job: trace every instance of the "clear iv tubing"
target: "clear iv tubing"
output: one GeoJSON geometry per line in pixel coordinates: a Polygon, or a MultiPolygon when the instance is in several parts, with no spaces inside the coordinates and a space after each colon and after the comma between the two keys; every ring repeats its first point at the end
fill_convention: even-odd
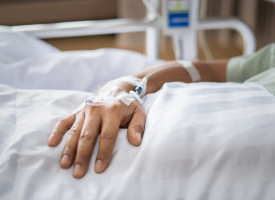
{"type": "Polygon", "coordinates": [[[120,78],[121,80],[122,81],[127,82],[135,86],[136,86],[135,91],[130,91],[130,94],[127,94],[127,93],[121,97],[107,97],[104,101],[102,96],[102,100],[98,100],[96,101],[94,100],[98,97],[96,96],[90,97],[90,98],[86,100],[86,104],[93,106],[100,106],[120,100],[124,101],[122,100],[129,98],[136,99],[141,105],[143,102],[141,98],[142,97],[146,94],[146,88],[148,79],[154,74],[158,72],[159,71],[169,68],[175,67],[179,67],[180,64],[178,63],[171,63],[167,65],[154,70],[148,73],[143,79],[139,79],[135,77],[125,77],[120,78]]]}
{"type": "MultiPolygon", "coordinates": [[[[135,86],[137,86],[134,91],[130,91],[129,94],[124,91],[121,93],[116,97],[114,97],[106,95],[100,96],[94,95],[94,94],[72,112],[74,114],[82,110],[85,106],[87,104],[91,106],[100,106],[108,104],[120,100],[129,106],[130,105],[132,101],[137,100],[141,105],[143,102],[142,98],[146,93],[146,87],[148,79],[154,74],[158,72],[159,71],[169,68],[176,67],[178,67],[182,64],[178,63],[171,63],[167,65],[154,70],[148,73],[143,79],[139,79],[135,77],[129,76],[123,77],[116,80],[127,82],[135,86]]],[[[112,92],[117,92],[117,88],[114,88],[116,89],[112,92]]]]}

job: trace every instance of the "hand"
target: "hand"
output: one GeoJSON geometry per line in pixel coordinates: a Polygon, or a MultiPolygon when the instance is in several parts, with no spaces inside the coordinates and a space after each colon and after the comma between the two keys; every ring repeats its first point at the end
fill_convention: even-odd
{"type": "Polygon", "coordinates": [[[120,101],[118,101],[113,103],[102,106],[92,106],[86,105],[82,111],[80,111],[74,115],[72,114],[67,116],[59,121],[55,127],[48,141],[48,145],[53,147],[59,144],[67,130],[69,130],[69,132],[65,146],[61,157],[60,164],[61,168],[69,168],[74,162],[73,176],[76,178],[80,178],[84,176],[88,168],[91,155],[92,155],[93,149],[99,134],[99,147],[95,165],[95,172],[100,173],[106,169],[109,163],[113,149],[118,133],[120,127],[124,128],[128,128],[127,133],[127,137],[130,143],[136,146],[141,145],[141,139],[143,135],[145,126],[146,115],[138,103],[134,101],[128,106],[120,101]]]}

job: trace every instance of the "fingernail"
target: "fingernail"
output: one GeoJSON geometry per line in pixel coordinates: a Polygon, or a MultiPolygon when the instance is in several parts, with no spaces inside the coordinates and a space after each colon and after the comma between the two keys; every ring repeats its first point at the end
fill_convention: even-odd
{"type": "Polygon", "coordinates": [[[48,140],[48,143],[53,143],[54,138],[54,134],[51,134],[48,140]]]}
{"type": "Polygon", "coordinates": [[[61,165],[67,165],[69,162],[69,156],[68,155],[64,155],[61,160],[61,165]]]}
{"type": "Polygon", "coordinates": [[[136,136],[138,140],[139,144],[141,141],[141,133],[140,132],[136,132],[136,136]]]}
{"type": "Polygon", "coordinates": [[[75,176],[79,174],[81,169],[81,166],[78,164],[77,163],[74,167],[73,172],[74,177],[75,176]]]}
{"type": "Polygon", "coordinates": [[[101,160],[97,160],[95,166],[95,171],[98,172],[100,171],[102,165],[102,161],[101,160]]]}

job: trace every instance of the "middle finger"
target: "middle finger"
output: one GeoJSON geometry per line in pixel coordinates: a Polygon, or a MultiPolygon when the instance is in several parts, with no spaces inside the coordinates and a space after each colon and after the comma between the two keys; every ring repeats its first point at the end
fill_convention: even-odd
{"type": "Polygon", "coordinates": [[[88,168],[90,159],[93,151],[94,146],[98,136],[101,124],[101,117],[99,117],[99,115],[97,111],[100,109],[94,107],[93,112],[87,113],[86,114],[85,121],[79,138],[76,156],[75,159],[73,174],[74,177],[77,178],[84,176],[88,168]]]}

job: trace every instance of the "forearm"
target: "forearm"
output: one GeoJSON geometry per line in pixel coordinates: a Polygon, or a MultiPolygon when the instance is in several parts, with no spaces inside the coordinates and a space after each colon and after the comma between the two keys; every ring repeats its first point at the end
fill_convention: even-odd
{"type": "MultiPolygon", "coordinates": [[[[167,68],[159,71],[152,75],[149,79],[147,83],[147,89],[146,93],[153,93],[157,91],[161,88],[164,83],[169,82],[175,82],[175,81],[188,83],[192,82],[191,78],[189,74],[185,68],[178,64],[178,67],[167,68]]],[[[193,64],[196,68],[200,74],[201,78],[200,82],[226,82],[226,67],[228,60],[213,60],[211,61],[201,61],[193,62],[193,64]]],[[[142,78],[146,76],[150,72],[168,65],[172,63],[176,63],[176,61],[171,61],[154,66],[150,67],[132,75],[133,76],[138,78],[142,78]]],[[[121,83],[119,86],[127,91],[134,90],[134,87],[127,83],[121,83]]]]}

